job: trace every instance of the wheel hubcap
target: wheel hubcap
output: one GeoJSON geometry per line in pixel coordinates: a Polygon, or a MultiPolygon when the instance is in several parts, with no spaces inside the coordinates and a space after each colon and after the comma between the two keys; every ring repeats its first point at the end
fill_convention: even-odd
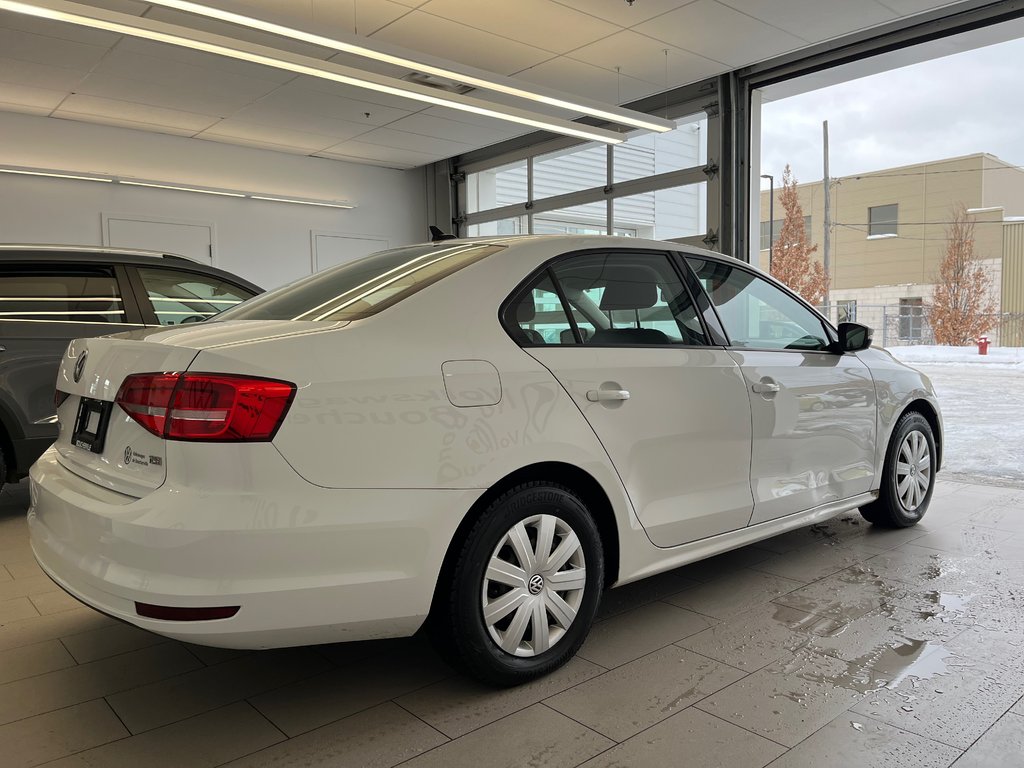
{"type": "Polygon", "coordinates": [[[896,491],[901,504],[906,511],[914,511],[922,504],[930,486],[932,477],[930,453],[927,439],[923,433],[915,430],[907,434],[902,443],[897,456],[896,471],[896,491]]]}
{"type": "Polygon", "coordinates": [[[482,585],[482,606],[485,625],[492,639],[506,652],[519,657],[530,657],[544,652],[561,640],[575,619],[586,587],[586,572],[583,548],[576,534],[565,521],[552,515],[537,515],[517,523],[499,541],[488,562],[482,585]]]}

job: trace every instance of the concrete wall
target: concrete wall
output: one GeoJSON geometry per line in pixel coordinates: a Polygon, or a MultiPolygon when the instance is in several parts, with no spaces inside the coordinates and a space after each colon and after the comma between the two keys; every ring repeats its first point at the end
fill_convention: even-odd
{"type": "Polygon", "coordinates": [[[102,215],[214,224],[214,264],[270,288],[311,273],[313,232],[386,241],[392,247],[426,239],[425,179],[423,170],[401,171],[185,138],[50,118],[0,112],[0,164],[81,171],[297,197],[352,200],[359,206],[351,211],[91,182],[0,174],[0,242],[103,244],[102,215]]]}

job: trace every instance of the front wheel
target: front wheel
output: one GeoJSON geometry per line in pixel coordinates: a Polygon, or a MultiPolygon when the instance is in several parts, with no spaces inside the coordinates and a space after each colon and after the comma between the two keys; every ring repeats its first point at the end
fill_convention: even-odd
{"type": "Polygon", "coordinates": [[[924,416],[916,412],[908,412],[901,417],[894,431],[887,450],[878,500],[862,507],[860,511],[863,517],[873,524],[881,527],[902,528],[913,526],[921,520],[927,510],[934,488],[936,465],[936,453],[934,435],[930,424],[924,416]]]}
{"type": "Polygon", "coordinates": [[[438,606],[440,615],[435,618],[435,641],[442,645],[439,650],[479,680],[496,685],[517,685],[554,670],[573,656],[587,636],[597,608],[604,579],[604,561],[598,529],[583,502],[569,488],[549,483],[528,482],[511,489],[491,503],[468,534],[453,571],[448,598],[438,606]]]}

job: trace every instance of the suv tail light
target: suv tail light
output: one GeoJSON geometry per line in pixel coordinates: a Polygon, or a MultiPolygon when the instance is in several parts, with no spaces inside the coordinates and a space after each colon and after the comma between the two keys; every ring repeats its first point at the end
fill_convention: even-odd
{"type": "Polygon", "coordinates": [[[217,373],[144,373],[130,375],[123,382],[116,397],[117,404],[133,419],[150,432],[165,439],[203,441],[270,441],[283,421],[296,392],[295,384],[277,380],[217,373]]]}

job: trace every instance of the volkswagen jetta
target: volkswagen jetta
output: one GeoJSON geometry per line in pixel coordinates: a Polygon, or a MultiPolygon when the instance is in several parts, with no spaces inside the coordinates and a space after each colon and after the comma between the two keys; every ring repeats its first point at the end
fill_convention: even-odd
{"type": "Polygon", "coordinates": [[[428,625],[442,648],[477,677],[501,685],[521,682],[560,666],[581,646],[603,590],[856,509],[877,526],[911,526],[925,515],[940,462],[942,418],[928,378],[871,345],[869,328],[845,322],[836,328],[777,281],[736,260],[670,243],[616,238],[555,236],[446,241],[380,252],[249,300],[203,324],[72,341],[57,377],[60,438],[31,470],[30,540],[40,565],[64,590],[103,612],[166,636],[219,647],[258,648],[409,635],[428,625]]]}

